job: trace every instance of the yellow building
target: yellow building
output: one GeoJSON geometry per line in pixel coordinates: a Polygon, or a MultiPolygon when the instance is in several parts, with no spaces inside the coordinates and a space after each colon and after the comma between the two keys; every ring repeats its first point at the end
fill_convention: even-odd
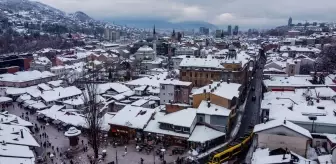
{"type": "Polygon", "coordinates": [[[200,88],[194,91],[192,95],[192,104],[193,108],[198,108],[198,107],[202,101],[209,101],[213,104],[215,104],[224,107],[228,109],[234,109],[235,106],[237,102],[237,98],[239,98],[241,88],[241,84],[234,83],[230,83],[229,79],[228,81],[224,82],[224,81],[217,82],[213,82],[210,84],[200,88]]]}

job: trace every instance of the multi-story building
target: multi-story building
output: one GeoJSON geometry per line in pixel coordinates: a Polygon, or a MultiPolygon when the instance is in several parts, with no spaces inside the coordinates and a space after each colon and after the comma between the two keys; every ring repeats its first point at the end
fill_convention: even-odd
{"type": "Polygon", "coordinates": [[[209,35],[210,30],[208,29],[210,28],[204,27],[200,27],[199,31],[201,35],[202,34],[205,35],[209,35]]]}
{"type": "Polygon", "coordinates": [[[146,45],[141,47],[140,47],[135,54],[136,61],[137,60],[154,60],[156,57],[155,51],[150,47],[146,45]]]}
{"type": "Polygon", "coordinates": [[[247,80],[249,67],[249,59],[248,55],[244,54],[235,54],[234,52],[225,54],[221,54],[221,50],[217,55],[211,56],[207,58],[187,58],[183,59],[180,65],[180,80],[185,81],[189,81],[193,82],[193,85],[200,87],[208,84],[212,81],[216,81],[223,80],[225,81],[229,79],[233,82],[244,84],[247,80]]]}
{"type": "Polygon", "coordinates": [[[30,66],[30,70],[46,71],[50,71],[51,65],[52,67],[52,62],[46,57],[37,57],[31,62],[30,66]]]}
{"type": "Polygon", "coordinates": [[[176,48],[175,52],[175,56],[183,55],[190,56],[194,56],[196,52],[198,49],[195,47],[180,47],[176,48]]]}
{"type": "Polygon", "coordinates": [[[120,39],[120,31],[113,30],[108,28],[106,28],[104,34],[104,36],[105,40],[112,41],[116,41],[120,39]]]}
{"type": "Polygon", "coordinates": [[[232,35],[232,26],[230,25],[228,25],[228,27],[227,31],[229,36],[232,35]]]}
{"type": "Polygon", "coordinates": [[[189,95],[191,91],[192,87],[192,83],[190,82],[185,81],[181,81],[174,79],[169,79],[162,81],[160,84],[160,102],[161,104],[172,103],[181,103],[188,104],[189,102],[189,95]]]}

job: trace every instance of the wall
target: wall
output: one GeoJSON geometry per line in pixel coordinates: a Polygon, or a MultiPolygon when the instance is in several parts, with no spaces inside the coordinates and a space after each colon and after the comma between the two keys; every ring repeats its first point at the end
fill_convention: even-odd
{"type": "Polygon", "coordinates": [[[165,85],[161,84],[160,87],[160,104],[164,104],[169,103],[169,100],[173,101],[174,99],[175,90],[175,86],[173,85],[165,85]]]}
{"type": "Polygon", "coordinates": [[[179,111],[186,108],[185,106],[181,106],[172,104],[166,104],[166,111],[167,113],[171,113],[179,111]]]}
{"type": "Polygon", "coordinates": [[[211,80],[216,81],[222,80],[221,79],[221,72],[219,71],[214,71],[202,70],[204,71],[196,70],[192,70],[180,69],[180,80],[183,81],[189,81],[193,83],[193,86],[197,87],[201,87],[210,83],[211,83],[211,80]]]}
{"type": "Polygon", "coordinates": [[[272,150],[280,148],[286,149],[286,148],[290,151],[292,151],[304,157],[306,157],[306,153],[307,145],[308,140],[305,138],[295,137],[278,135],[268,134],[262,134],[258,133],[257,136],[258,142],[258,146],[259,148],[266,147],[272,150]]]}
{"type": "Polygon", "coordinates": [[[225,132],[225,127],[226,127],[228,123],[228,119],[230,118],[223,116],[211,115],[210,118],[210,124],[214,126],[223,132],[225,132]]]}

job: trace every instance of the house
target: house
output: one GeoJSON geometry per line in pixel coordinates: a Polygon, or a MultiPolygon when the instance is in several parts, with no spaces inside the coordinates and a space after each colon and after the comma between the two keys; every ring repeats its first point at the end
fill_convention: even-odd
{"type": "Polygon", "coordinates": [[[278,120],[274,120],[259,124],[255,126],[253,131],[255,135],[257,142],[257,148],[268,148],[272,150],[280,148],[287,149],[296,153],[304,157],[308,156],[307,155],[307,150],[310,143],[311,143],[312,137],[309,131],[287,120],[278,120]]]}
{"type": "Polygon", "coordinates": [[[52,62],[46,57],[36,57],[30,64],[30,70],[46,71],[50,71],[51,65],[52,67],[52,62]]]}
{"type": "Polygon", "coordinates": [[[173,103],[181,103],[188,104],[189,102],[189,95],[191,92],[192,87],[192,83],[187,81],[182,81],[174,79],[165,79],[167,80],[163,80],[160,84],[160,104],[173,103]]]}
{"type": "Polygon", "coordinates": [[[69,87],[64,88],[62,87],[54,88],[53,90],[45,91],[41,94],[42,102],[48,106],[55,105],[56,102],[58,101],[62,101],[78,97],[78,96],[82,95],[82,91],[76,87],[75,86],[71,86],[69,87]]]}
{"type": "Polygon", "coordinates": [[[49,81],[56,80],[56,75],[48,71],[41,72],[39,71],[33,70],[35,71],[29,71],[17,72],[13,74],[1,74],[0,77],[0,86],[13,87],[27,87],[35,85],[42,83],[45,83],[49,81]]]}

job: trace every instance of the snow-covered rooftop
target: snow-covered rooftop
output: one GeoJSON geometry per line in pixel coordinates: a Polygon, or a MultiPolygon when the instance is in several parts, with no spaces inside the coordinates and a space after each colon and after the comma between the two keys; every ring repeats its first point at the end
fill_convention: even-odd
{"type": "Polygon", "coordinates": [[[109,119],[109,124],[115,125],[124,126],[136,129],[144,129],[147,124],[148,123],[155,112],[155,110],[141,107],[137,107],[129,105],[128,105],[124,107],[124,108],[117,112],[117,113],[110,121],[109,119]]]}
{"type": "Polygon", "coordinates": [[[51,77],[55,76],[54,74],[48,71],[41,72],[36,70],[32,71],[27,71],[17,72],[14,74],[8,74],[10,73],[5,74],[1,74],[0,77],[0,81],[15,82],[21,82],[37,80],[43,78],[51,77]]]}
{"type": "Polygon", "coordinates": [[[232,110],[227,109],[227,108],[210,103],[210,107],[208,107],[208,102],[203,100],[199,106],[197,110],[197,113],[200,114],[212,115],[223,116],[229,116],[231,111],[232,110]]]}
{"type": "Polygon", "coordinates": [[[199,58],[185,58],[181,61],[180,66],[181,67],[187,67],[204,68],[209,68],[220,69],[224,69],[224,68],[221,64],[219,60],[215,59],[199,58]]]}
{"type": "Polygon", "coordinates": [[[181,110],[171,113],[167,114],[158,121],[161,123],[172,124],[172,125],[184,127],[191,127],[196,118],[196,109],[192,108],[190,108],[181,110]]]}
{"type": "Polygon", "coordinates": [[[111,89],[119,93],[122,93],[130,90],[130,88],[129,88],[123,84],[119,83],[105,83],[103,84],[98,84],[97,87],[97,93],[100,94],[104,93],[108,90],[111,89]]]}
{"type": "Polygon", "coordinates": [[[295,76],[277,75],[272,75],[271,74],[270,79],[264,80],[263,81],[266,87],[279,86],[308,86],[313,84],[308,80],[312,80],[312,78],[311,76],[307,76],[301,75],[295,76]]]}
{"type": "Polygon", "coordinates": [[[278,127],[285,127],[298,133],[299,133],[304,136],[309,138],[313,138],[312,137],[309,131],[287,120],[279,119],[275,120],[272,120],[265,123],[258,124],[254,126],[254,128],[253,132],[255,133],[262,132],[262,131],[278,127]]]}
{"type": "Polygon", "coordinates": [[[1,124],[0,127],[0,141],[4,141],[9,144],[21,145],[28,146],[32,146],[39,147],[39,145],[31,134],[29,129],[25,127],[21,126],[13,125],[1,124]],[[21,135],[21,131],[22,131],[23,137],[22,139],[21,135]]]}
{"type": "Polygon", "coordinates": [[[194,129],[190,137],[189,137],[188,141],[194,142],[205,143],[206,141],[210,141],[217,138],[221,137],[225,135],[225,133],[215,130],[204,125],[196,125],[194,129]]]}
{"type": "Polygon", "coordinates": [[[61,87],[55,88],[52,90],[43,92],[41,96],[41,98],[47,102],[54,101],[58,100],[59,99],[65,98],[82,94],[82,91],[76,87],[75,86],[71,86],[69,87],[63,88],[61,87]]]}
{"type": "Polygon", "coordinates": [[[193,95],[201,94],[205,92],[203,91],[206,90],[206,94],[207,93],[211,92],[211,93],[219,96],[230,100],[234,97],[239,97],[239,93],[240,93],[239,89],[241,85],[241,84],[234,83],[220,82],[213,82],[213,83],[206,86],[205,86],[193,91],[193,95]],[[211,91],[213,89],[214,89],[212,93],[211,91]],[[209,87],[210,86],[212,87],[209,87]]]}

